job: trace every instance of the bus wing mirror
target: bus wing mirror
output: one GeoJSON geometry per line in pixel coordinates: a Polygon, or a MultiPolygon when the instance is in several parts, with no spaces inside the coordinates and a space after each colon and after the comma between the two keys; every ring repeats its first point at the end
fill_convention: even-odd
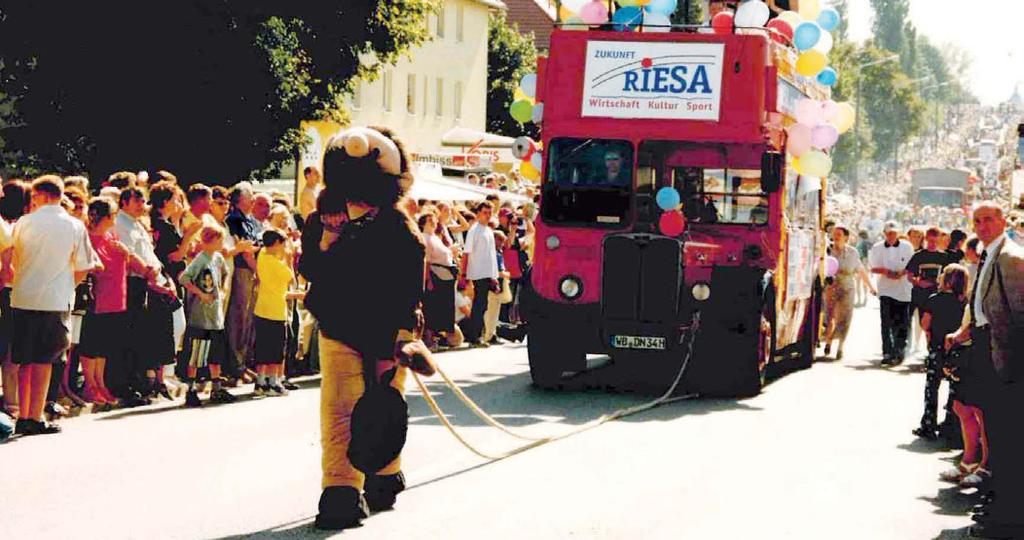
{"type": "Polygon", "coordinates": [[[761,168],[761,188],[764,193],[774,193],[779,189],[783,175],[783,170],[785,162],[783,154],[778,152],[766,152],[762,155],[761,168]]]}

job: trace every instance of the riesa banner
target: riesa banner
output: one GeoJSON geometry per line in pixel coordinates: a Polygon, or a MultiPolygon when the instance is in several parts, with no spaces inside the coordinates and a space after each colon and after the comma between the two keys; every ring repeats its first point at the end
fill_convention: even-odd
{"type": "Polygon", "coordinates": [[[600,41],[590,41],[587,48],[581,117],[639,118],[718,121],[720,112],[724,44],[706,43],[659,43],[600,41]]]}

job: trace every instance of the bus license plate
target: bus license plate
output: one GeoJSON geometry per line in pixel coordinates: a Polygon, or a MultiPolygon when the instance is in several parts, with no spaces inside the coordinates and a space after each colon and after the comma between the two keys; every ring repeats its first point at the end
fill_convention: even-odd
{"type": "Polygon", "coordinates": [[[656,350],[666,350],[666,337],[635,336],[616,335],[612,337],[612,348],[627,349],[656,350]]]}

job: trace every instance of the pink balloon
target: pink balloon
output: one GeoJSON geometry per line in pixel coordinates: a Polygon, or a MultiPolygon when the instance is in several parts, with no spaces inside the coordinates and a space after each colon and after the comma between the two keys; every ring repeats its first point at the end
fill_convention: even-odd
{"type": "Polygon", "coordinates": [[[827,149],[832,147],[838,140],[839,134],[837,129],[833,126],[829,124],[821,124],[812,130],[811,140],[813,147],[821,149],[827,149]]]}
{"type": "Polygon", "coordinates": [[[830,99],[822,103],[822,119],[824,122],[828,122],[835,118],[839,112],[839,108],[838,104],[834,101],[830,99]]]}
{"type": "Polygon", "coordinates": [[[827,256],[825,260],[826,272],[826,277],[834,277],[838,273],[839,269],[839,260],[832,256],[827,256]]]}
{"type": "Polygon", "coordinates": [[[812,99],[805,98],[797,101],[795,117],[798,123],[813,127],[822,123],[822,108],[820,102],[812,99]]]}
{"type": "Polygon", "coordinates": [[[802,124],[794,124],[787,129],[788,135],[787,149],[790,154],[798,158],[802,156],[811,149],[812,143],[812,130],[809,126],[802,124]]]}
{"type": "Polygon", "coordinates": [[[601,24],[608,21],[608,9],[606,4],[599,0],[594,0],[582,6],[579,14],[581,19],[588,24],[601,24]]]}

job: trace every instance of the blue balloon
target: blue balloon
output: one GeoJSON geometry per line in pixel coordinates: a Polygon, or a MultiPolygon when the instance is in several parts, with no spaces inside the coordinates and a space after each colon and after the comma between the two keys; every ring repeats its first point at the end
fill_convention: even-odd
{"type": "Polygon", "coordinates": [[[815,46],[821,38],[822,30],[820,26],[813,22],[805,22],[798,25],[794,33],[793,42],[797,49],[801,51],[809,50],[815,46]]]}
{"type": "Polygon", "coordinates": [[[664,15],[669,16],[676,11],[678,0],[651,0],[643,9],[649,13],[663,14],[664,15]]]}
{"type": "Polygon", "coordinates": [[[664,211],[668,211],[676,209],[679,205],[681,201],[679,193],[674,187],[664,187],[659,190],[656,195],[656,202],[660,209],[664,211]]]}
{"type": "Polygon", "coordinates": [[[827,31],[832,31],[839,26],[840,20],[840,15],[836,9],[828,7],[830,8],[823,8],[819,14],[817,21],[821,28],[827,31]]]}
{"type": "Polygon", "coordinates": [[[833,86],[837,81],[837,74],[834,69],[830,67],[827,67],[817,75],[817,81],[821,84],[828,86],[833,86]]]}
{"type": "Polygon", "coordinates": [[[621,31],[631,31],[642,22],[643,12],[642,8],[632,6],[621,7],[615,11],[612,17],[612,22],[616,30],[621,31]]]}

